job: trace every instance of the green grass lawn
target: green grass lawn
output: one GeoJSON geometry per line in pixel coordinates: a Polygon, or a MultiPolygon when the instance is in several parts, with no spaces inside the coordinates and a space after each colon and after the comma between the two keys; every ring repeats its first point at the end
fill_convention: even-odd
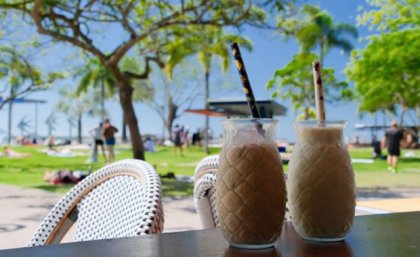
{"type": "MultiPolygon", "coordinates": [[[[356,183],[359,188],[367,187],[372,188],[379,188],[383,187],[390,188],[411,188],[415,187],[420,188],[420,150],[409,150],[414,152],[416,157],[414,158],[401,157],[399,160],[398,173],[394,174],[387,171],[388,166],[386,160],[375,160],[373,164],[363,164],[357,163],[353,164],[356,178],[356,183]]],[[[371,154],[371,149],[351,149],[350,152],[352,158],[369,158],[371,154]]],[[[402,156],[408,151],[403,149],[402,156]]]]}
{"type": "MultiPolygon", "coordinates": [[[[19,152],[31,153],[32,156],[22,159],[11,159],[0,155],[0,183],[41,189],[63,193],[70,189],[72,185],[55,186],[43,181],[44,172],[47,170],[52,171],[60,169],[80,170],[87,171],[90,165],[86,163],[88,156],[88,151],[76,151],[86,155],[67,158],[51,157],[40,151],[44,147],[13,147],[12,149],[19,152]]],[[[405,187],[420,187],[420,151],[415,151],[417,158],[401,158],[399,168],[400,173],[394,174],[387,172],[387,165],[385,161],[381,160],[377,160],[372,164],[354,164],[357,186],[363,188],[380,188],[384,187],[388,188],[405,187]]],[[[201,149],[191,148],[184,153],[184,157],[175,155],[171,147],[158,147],[156,153],[146,153],[146,160],[153,165],[160,174],[163,175],[169,172],[173,172],[177,175],[182,175],[189,176],[193,175],[196,164],[206,156],[201,149]]],[[[193,187],[191,183],[178,181],[170,179],[162,179],[164,196],[181,196],[192,195],[193,187]]],[[[371,155],[371,149],[350,149],[351,158],[369,158],[371,155]]],[[[116,154],[117,160],[131,158],[131,152],[129,147],[120,146],[116,148],[116,154]]],[[[93,171],[105,165],[102,158],[100,157],[100,162],[91,166],[93,171]]],[[[219,153],[220,149],[211,149],[213,154],[219,153]]]]}

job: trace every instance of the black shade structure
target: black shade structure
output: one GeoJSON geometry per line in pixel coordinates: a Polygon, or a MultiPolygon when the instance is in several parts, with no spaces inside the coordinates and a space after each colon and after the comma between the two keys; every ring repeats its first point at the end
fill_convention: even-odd
{"type": "MultiPolygon", "coordinates": [[[[229,117],[249,117],[250,115],[248,104],[246,99],[238,98],[234,98],[230,99],[208,99],[209,105],[211,110],[222,113],[229,117]]],[[[273,116],[282,116],[286,114],[287,108],[280,104],[272,100],[257,100],[256,102],[258,107],[261,118],[273,118],[273,116]]]]}

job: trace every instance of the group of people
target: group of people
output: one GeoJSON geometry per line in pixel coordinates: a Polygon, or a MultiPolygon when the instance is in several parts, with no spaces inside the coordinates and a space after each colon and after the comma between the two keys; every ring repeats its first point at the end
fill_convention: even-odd
{"type": "Polygon", "coordinates": [[[174,152],[176,155],[178,150],[180,154],[182,157],[183,155],[183,148],[187,148],[189,145],[189,130],[183,126],[181,126],[178,124],[176,124],[173,130],[173,138],[174,148],[174,152]]]}
{"type": "Polygon", "coordinates": [[[174,150],[175,154],[179,151],[181,156],[183,156],[183,149],[187,149],[190,145],[194,145],[200,147],[202,146],[201,139],[202,141],[202,132],[198,129],[197,128],[197,132],[193,133],[190,141],[190,132],[188,128],[187,127],[176,124],[173,130],[172,134],[172,139],[174,146],[174,150]]]}
{"type": "Polygon", "coordinates": [[[109,119],[105,119],[104,123],[99,123],[97,127],[92,128],[89,132],[92,137],[94,142],[93,141],[92,153],[90,158],[90,162],[98,162],[98,149],[100,146],[105,161],[110,163],[114,161],[115,159],[114,147],[116,142],[115,135],[119,130],[111,124],[109,119]],[[104,145],[106,145],[108,155],[105,154],[105,150],[104,145]]]}
{"type": "Polygon", "coordinates": [[[187,149],[190,145],[195,145],[193,146],[201,147],[202,145],[202,139],[205,135],[205,130],[201,130],[201,132],[199,128],[195,133],[192,134],[190,141],[190,132],[188,128],[184,126],[177,124],[176,124],[172,132],[172,141],[174,145],[174,151],[176,155],[178,151],[182,157],[183,155],[183,149],[187,149]]]}

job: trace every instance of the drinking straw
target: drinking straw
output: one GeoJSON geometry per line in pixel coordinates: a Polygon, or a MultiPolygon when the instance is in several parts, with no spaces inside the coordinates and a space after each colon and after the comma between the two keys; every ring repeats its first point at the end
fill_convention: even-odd
{"type": "Polygon", "coordinates": [[[243,90],[246,96],[247,102],[251,112],[253,118],[257,119],[261,118],[255,99],[251,86],[245,67],[239,48],[238,44],[235,42],[231,44],[232,52],[232,53],[235,60],[235,64],[239,73],[243,88],[243,90]]]}
{"type": "Polygon", "coordinates": [[[320,121],[326,121],[324,105],[323,88],[322,81],[321,66],[319,61],[313,63],[313,74],[315,90],[315,98],[316,108],[317,120],[320,121]]]}

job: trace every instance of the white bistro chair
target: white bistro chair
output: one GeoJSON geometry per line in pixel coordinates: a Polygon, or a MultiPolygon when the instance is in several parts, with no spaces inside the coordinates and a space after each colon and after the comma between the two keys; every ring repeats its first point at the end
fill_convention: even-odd
{"type": "Polygon", "coordinates": [[[29,246],[39,246],[59,243],[75,222],[76,224],[74,241],[84,241],[145,235],[158,233],[162,232],[164,222],[161,196],[161,184],[159,176],[151,165],[143,161],[130,159],[119,161],[104,167],[87,177],[76,185],[54,206],[31,239],[29,246]]]}

